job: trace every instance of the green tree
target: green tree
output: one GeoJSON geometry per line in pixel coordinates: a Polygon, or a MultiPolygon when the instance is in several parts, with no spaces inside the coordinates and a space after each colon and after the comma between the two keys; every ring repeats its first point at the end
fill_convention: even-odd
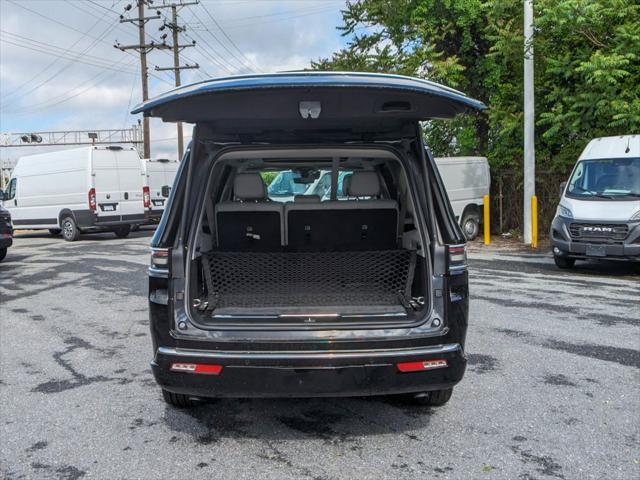
{"type": "MultiPolygon", "coordinates": [[[[424,128],[428,143],[436,155],[477,154],[488,155],[494,179],[506,176],[512,191],[507,193],[506,203],[517,209],[520,204],[523,136],[523,25],[522,0],[362,0],[349,3],[343,13],[342,33],[350,39],[346,47],[331,56],[312,62],[312,68],[324,70],[348,70],[396,73],[427,78],[458,89],[485,102],[489,107],[486,112],[442,122],[427,122],[424,128]]],[[[537,0],[534,5],[535,12],[536,164],[540,175],[537,187],[542,196],[543,214],[548,219],[552,213],[559,179],[565,177],[588,140],[597,136],[638,133],[640,128],[640,5],[637,0],[537,0]]],[[[519,227],[519,214],[508,215],[513,221],[504,227],[519,227]]]]}

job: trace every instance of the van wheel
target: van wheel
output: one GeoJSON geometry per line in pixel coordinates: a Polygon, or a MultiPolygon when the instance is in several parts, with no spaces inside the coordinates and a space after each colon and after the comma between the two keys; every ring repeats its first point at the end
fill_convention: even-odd
{"type": "Polygon", "coordinates": [[[411,399],[414,404],[424,406],[441,406],[445,404],[449,401],[451,397],[453,392],[453,388],[447,388],[449,389],[437,390],[416,394],[415,393],[411,399]]]}
{"type": "Polygon", "coordinates": [[[113,231],[118,238],[126,238],[129,234],[131,230],[131,226],[129,225],[123,225],[121,226],[115,227],[113,231]]]}
{"type": "Polygon", "coordinates": [[[461,226],[466,239],[470,241],[475,239],[479,232],[480,227],[479,223],[479,219],[476,215],[472,214],[465,214],[462,219],[461,226]]]}
{"type": "Polygon", "coordinates": [[[51,228],[53,229],[48,229],[49,233],[53,236],[57,236],[60,235],[62,230],[57,228],[51,228]]]}
{"type": "Polygon", "coordinates": [[[63,238],[67,241],[75,241],[79,238],[80,232],[75,221],[72,217],[68,216],[63,218],[61,224],[62,230],[62,234],[63,238]]]}
{"type": "Polygon", "coordinates": [[[7,251],[7,247],[2,247],[4,248],[0,248],[0,261],[1,261],[6,257],[7,251]]]}
{"type": "Polygon", "coordinates": [[[196,406],[199,402],[191,397],[187,395],[170,392],[166,390],[162,389],[162,394],[165,402],[170,405],[174,407],[181,408],[188,408],[196,406]]]}
{"type": "Polygon", "coordinates": [[[563,257],[555,256],[554,254],[554,259],[555,265],[559,268],[563,269],[567,269],[572,268],[575,264],[575,259],[563,257]]]}

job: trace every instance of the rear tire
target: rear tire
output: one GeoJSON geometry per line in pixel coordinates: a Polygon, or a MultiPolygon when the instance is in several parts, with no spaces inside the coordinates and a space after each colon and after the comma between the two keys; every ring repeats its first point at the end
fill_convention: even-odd
{"type": "Polygon", "coordinates": [[[474,240],[478,236],[480,228],[479,218],[474,214],[467,213],[462,216],[461,226],[466,239],[469,241],[474,240]]]}
{"type": "Polygon", "coordinates": [[[70,242],[75,241],[79,238],[80,232],[75,221],[72,216],[68,216],[63,218],[61,224],[62,230],[62,235],[65,240],[70,242]]]}
{"type": "Polygon", "coordinates": [[[168,404],[174,407],[179,408],[190,408],[198,405],[200,403],[198,401],[186,395],[170,392],[166,390],[162,389],[162,393],[164,401],[168,404]]]}
{"type": "Polygon", "coordinates": [[[62,230],[58,228],[50,228],[52,229],[48,229],[49,233],[53,236],[58,236],[61,234],[62,230]]]}
{"type": "Polygon", "coordinates": [[[1,261],[6,257],[7,251],[7,247],[2,247],[4,248],[0,248],[0,261],[1,261]]]}
{"type": "Polygon", "coordinates": [[[566,269],[573,268],[575,264],[576,259],[561,257],[554,255],[554,262],[557,267],[561,269],[566,269]]]}
{"type": "Polygon", "coordinates": [[[411,398],[412,403],[422,406],[441,406],[445,404],[449,401],[451,397],[453,392],[453,388],[447,388],[449,389],[438,390],[426,392],[423,394],[413,395],[411,398]]]}
{"type": "Polygon", "coordinates": [[[122,226],[115,227],[113,230],[114,234],[119,238],[126,238],[129,234],[131,230],[131,225],[120,225],[122,226]]]}

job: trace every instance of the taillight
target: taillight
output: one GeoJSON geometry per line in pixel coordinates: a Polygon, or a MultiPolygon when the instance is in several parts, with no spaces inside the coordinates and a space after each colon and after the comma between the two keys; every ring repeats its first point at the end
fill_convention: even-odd
{"type": "Polygon", "coordinates": [[[143,204],[144,208],[149,208],[150,206],[150,191],[148,186],[144,186],[143,189],[143,204]]]}
{"type": "Polygon", "coordinates": [[[96,193],[95,188],[91,188],[88,193],[88,202],[90,210],[95,211],[97,207],[96,200],[96,193]]]}
{"type": "Polygon", "coordinates": [[[431,360],[408,362],[397,363],[396,366],[399,372],[405,373],[410,372],[424,371],[442,368],[447,368],[447,361],[443,359],[438,359],[436,360],[431,360]]]}
{"type": "Polygon", "coordinates": [[[223,367],[221,365],[203,364],[181,363],[173,363],[171,367],[171,371],[190,373],[202,374],[215,375],[219,375],[221,372],[223,367]]]}
{"type": "Polygon", "coordinates": [[[151,258],[150,263],[152,268],[168,270],[169,266],[170,253],[169,249],[163,248],[151,248],[151,258]]]}
{"type": "Polygon", "coordinates": [[[462,245],[448,245],[448,267],[449,273],[453,273],[466,270],[467,268],[467,262],[466,245],[462,244],[462,245]]]}

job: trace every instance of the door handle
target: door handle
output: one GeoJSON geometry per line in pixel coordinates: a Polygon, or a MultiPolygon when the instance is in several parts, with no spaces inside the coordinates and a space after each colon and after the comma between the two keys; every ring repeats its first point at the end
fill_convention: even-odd
{"type": "Polygon", "coordinates": [[[14,199],[14,206],[17,206],[17,199],[14,199]]]}
{"type": "Polygon", "coordinates": [[[129,196],[128,192],[125,192],[124,195],[124,199],[127,200],[128,200],[129,196]]]}

